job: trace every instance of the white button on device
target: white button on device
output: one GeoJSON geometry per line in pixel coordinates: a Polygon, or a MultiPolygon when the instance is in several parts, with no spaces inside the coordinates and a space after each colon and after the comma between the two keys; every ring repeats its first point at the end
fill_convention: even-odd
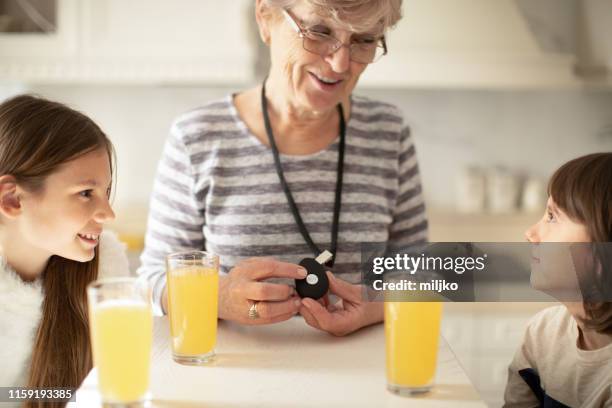
{"type": "Polygon", "coordinates": [[[319,279],[317,275],[315,274],[309,274],[306,278],[306,282],[311,285],[314,285],[318,283],[319,279]]]}

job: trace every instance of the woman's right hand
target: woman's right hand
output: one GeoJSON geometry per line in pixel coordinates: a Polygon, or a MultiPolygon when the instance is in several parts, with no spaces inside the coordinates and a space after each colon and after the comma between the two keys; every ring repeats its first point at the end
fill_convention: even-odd
{"type": "Polygon", "coordinates": [[[307,276],[306,270],[295,264],[283,262],[270,258],[250,258],[239,263],[225,276],[220,276],[219,285],[219,318],[249,325],[259,325],[280,322],[288,319],[298,313],[301,302],[293,287],[285,284],[262,282],[262,280],[269,278],[280,278],[303,279],[307,276]],[[258,319],[249,318],[249,310],[253,302],[257,302],[258,319]]]}

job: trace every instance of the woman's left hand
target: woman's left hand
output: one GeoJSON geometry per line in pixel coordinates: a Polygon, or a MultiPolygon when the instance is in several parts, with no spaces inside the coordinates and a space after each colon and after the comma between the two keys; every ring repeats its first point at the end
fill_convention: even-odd
{"type": "Polygon", "coordinates": [[[302,299],[302,305],[299,311],[309,325],[313,327],[327,332],[336,336],[343,336],[353,332],[363,327],[382,321],[384,316],[383,302],[368,302],[362,299],[362,286],[352,284],[335,277],[329,270],[327,273],[330,283],[329,292],[336,295],[341,299],[335,304],[324,305],[310,298],[306,298],[302,299]]]}

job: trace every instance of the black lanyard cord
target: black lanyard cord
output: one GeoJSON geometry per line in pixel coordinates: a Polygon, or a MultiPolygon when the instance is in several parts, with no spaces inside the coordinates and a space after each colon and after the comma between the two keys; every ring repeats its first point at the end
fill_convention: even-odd
{"type": "MultiPolygon", "coordinates": [[[[280,155],[274,137],[270,121],[265,90],[265,80],[262,85],[261,100],[261,105],[266,131],[273,154],[276,170],[283,190],[291,210],[292,214],[301,234],[316,258],[322,251],[313,241],[308,232],[297,207],[285,178],[280,161],[280,155]]],[[[339,230],[339,218],[340,214],[343,179],[345,140],[346,127],[342,105],[338,103],[337,107],[340,118],[339,126],[340,134],[340,139],[338,151],[337,176],[335,194],[334,209],[331,236],[331,252],[334,256],[326,265],[332,267],[336,259],[337,241],[339,230]]]]}

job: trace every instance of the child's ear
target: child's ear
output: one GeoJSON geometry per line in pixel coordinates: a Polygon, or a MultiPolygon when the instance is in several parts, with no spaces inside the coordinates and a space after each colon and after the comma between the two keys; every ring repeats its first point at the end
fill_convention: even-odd
{"type": "Polygon", "coordinates": [[[5,217],[11,219],[20,215],[22,210],[20,200],[19,191],[16,180],[12,175],[2,175],[0,178],[0,214],[5,217]]]}

